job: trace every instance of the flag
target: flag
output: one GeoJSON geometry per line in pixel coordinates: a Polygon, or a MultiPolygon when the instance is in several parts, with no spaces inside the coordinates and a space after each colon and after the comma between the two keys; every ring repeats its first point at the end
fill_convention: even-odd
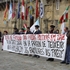
{"type": "Polygon", "coordinates": [[[14,0],[13,1],[13,7],[12,11],[13,9],[12,14],[12,19],[16,16],[15,9],[16,11],[15,6],[14,0]]]}
{"type": "Polygon", "coordinates": [[[17,16],[18,20],[20,17],[20,1],[18,0],[18,5],[17,16]]]}
{"type": "Polygon", "coordinates": [[[4,12],[4,16],[3,20],[6,21],[8,17],[8,4],[6,2],[6,7],[4,12]]]}
{"type": "Polygon", "coordinates": [[[38,0],[36,0],[36,20],[39,16],[39,12],[38,7],[38,0]]]}
{"type": "Polygon", "coordinates": [[[26,3],[26,7],[25,16],[26,21],[27,20],[28,14],[28,8],[26,3]]]}
{"type": "Polygon", "coordinates": [[[43,1],[41,0],[40,7],[40,18],[43,18],[44,14],[44,8],[43,1]]]}
{"type": "Polygon", "coordinates": [[[68,6],[61,17],[59,23],[61,23],[61,34],[65,33],[64,32],[65,24],[66,21],[67,23],[68,18],[68,14],[69,6],[68,6]]]}
{"type": "Polygon", "coordinates": [[[36,30],[35,29],[35,25],[39,25],[40,27],[39,23],[39,19],[37,19],[37,21],[31,26],[30,31],[34,33],[36,30]]]}
{"type": "Polygon", "coordinates": [[[21,13],[21,19],[24,20],[25,12],[24,4],[24,0],[22,0],[22,4],[21,13]]]}
{"type": "Polygon", "coordinates": [[[27,24],[24,23],[23,25],[24,33],[28,32],[27,31],[27,24]]]}
{"type": "Polygon", "coordinates": [[[33,10],[32,5],[32,0],[30,0],[30,6],[29,10],[30,18],[32,18],[32,12],[33,14],[32,8],[33,10]]]}
{"type": "Polygon", "coordinates": [[[12,3],[10,3],[9,13],[8,15],[8,19],[9,21],[12,17],[12,3]]]}
{"type": "Polygon", "coordinates": [[[59,23],[63,24],[61,23],[66,22],[67,22],[68,18],[68,14],[69,6],[68,6],[61,17],[59,23]]]}
{"type": "Polygon", "coordinates": [[[61,25],[61,34],[64,34],[65,23],[64,21],[61,25]]]}

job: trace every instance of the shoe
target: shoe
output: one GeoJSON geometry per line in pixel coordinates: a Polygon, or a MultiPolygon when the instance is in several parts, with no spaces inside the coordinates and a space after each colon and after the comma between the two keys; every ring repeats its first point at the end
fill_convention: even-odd
{"type": "Polygon", "coordinates": [[[28,54],[23,54],[26,56],[28,56],[28,54]]]}
{"type": "Polygon", "coordinates": [[[37,55],[37,58],[39,58],[41,57],[37,55]]]}
{"type": "Polygon", "coordinates": [[[69,63],[66,63],[66,65],[69,65],[69,63]]]}
{"type": "Polygon", "coordinates": [[[0,50],[3,51],[3,49],[0,50]]]}
{"type": "Polygon", "coordinates": [[[28,56],[32,56],[30,53],[28,56]]]}
{"type": "Polygon", "coordinates": [[[62,60],[61,64],[65,64],[67,62],[63,61],[62,60]]]}
{"type": "Polygon", "coordinates": [[[54,61],[54,59],[52,58],[48,58],[47,61],[54,61]]]}
{"type": "Polygon", "coordinates": [[[37,57],[37,55],[32,56],[35,57],[37,57]]]}

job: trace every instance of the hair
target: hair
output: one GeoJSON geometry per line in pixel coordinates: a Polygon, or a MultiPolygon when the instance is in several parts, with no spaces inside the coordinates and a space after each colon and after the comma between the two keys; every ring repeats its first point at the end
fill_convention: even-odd
{"type": "Polygon", "coordinates": [[[9,33],[7,31],[3,31],[7,34],[9,33]]]}
{"type": "Polygon", "coordinates": [[[67,31],[68,29],[68,27],[64,27],[66,28],[67,31]]]}
{"type": "Polygon", "coordinates": [[[30,27],[27,27],[27,29],[30,29],[30,27]]]}

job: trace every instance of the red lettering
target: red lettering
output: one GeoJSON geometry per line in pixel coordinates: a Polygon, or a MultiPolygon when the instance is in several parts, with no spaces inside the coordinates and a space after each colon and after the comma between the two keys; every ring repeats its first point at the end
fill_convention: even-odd
{"type": "Polygon", "coordinates": [[[27,40],[27,36],[25,35],[23,35],[23,40],[27,40]]]}
{"type": "Polygon", "coordinates": [[[37,34],[37,39],[40,40],[47,40],[48,39],[48,35],[46,34],[42,35],[44,34],[39,34],[38,36],[37,34]]]}
{"type": "Polygon", "coordinates": [[[36,35],[32,34],[31,36],[30,34],[28,38],[31,40],[36,40],[36,35]]]}
{"type": "Polygon", "coordinates": [[[16,40],[22,40],[22,37],[19,35],[13,35],[13,38],[16,40]]]}
{"type": "Polygon", "coordinates": [[[57,36],[57,40],[61,40],[59,41],[65,40],[65,35],[59,34],[57,36]]]}
{"type": "Polygon", "coordinates": [[[5,35],[5,39],[8,40],[9,40],[9,35],[5,35]]]}

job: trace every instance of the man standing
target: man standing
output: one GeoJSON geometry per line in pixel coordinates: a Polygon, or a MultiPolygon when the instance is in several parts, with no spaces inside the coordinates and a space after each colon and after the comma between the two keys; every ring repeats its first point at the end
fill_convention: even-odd
{"type": "Polygon", "coordinates": [[[1,41],[2,34],[0,30],[0,32],[0,43],[1,41]]]}
{"type": "Polygon", "coordinates": [[[14,30],[13,34],[19,34],[19,30],[16,28],[14,28],[14,30]]]}
{"type": "Polygon", "coordinates": [[[36,30],[34,34],[41,34],[42,33],[39,29],[39,25],[35,25],[35,28],[36,30]]]}
{"type": "MultiPolygon", "coordinates": [[[[52,25],[51,24],[49,33],[54,34],[55,33],[54,29],[55,27],[56,26],[52,25]]],[[[54,58],[48,58],[47,61],[54,61],[54,58]]]]}
{"type": "Polygon", "coordinates": [[[19,31],[19,34],[24,34],[24,28],[20,28],[22,29],[19,31]]]}
{"type": "Polygon", "coordinates": [[[65,27],[64,31],[66,31],[64,33],[67,37],[67,44],[65,57],[64,61],[61,62],[61,64],[69,64],[70,62],[70,30],[69,32],[68,27],[65,27]]]}
{"type": "Polygon", "coordinates": [[[27,31],[26,34],[34,34],[30,31],[30,27],[27,27],[27,31]]]}
{"type": "Polygon", "coordinates": [[[53,33],[52,34],[56,31],[54,31],[55,26],[53,24],[52,26],[51,24],[49,33],[53,33]]]}
{"type": "MultiPolygon", "coordinates": [[[[42,34],[42,33],[39,29],[39,25],[35,25],[35,28],[36,30],[34,34],[42,34]]],[[[40,56],[38,55],[34,55],[34,57],[40,58],[40,56]]]]}

